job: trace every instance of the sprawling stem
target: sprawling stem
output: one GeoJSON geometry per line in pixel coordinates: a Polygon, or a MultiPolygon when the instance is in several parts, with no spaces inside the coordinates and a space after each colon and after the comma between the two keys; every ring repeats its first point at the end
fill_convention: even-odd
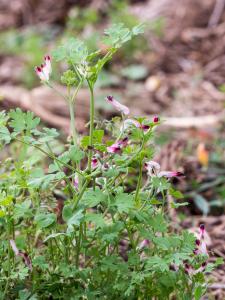
{"type": "Polygon", "coordinates": [[[87,80],[90,91],[91,96],[90,97],[90,121],[89,138],[89,146],[88,161],[88,170],[91,171],[91,163],[93,152],[93,141],[94,123],[94,115],[95,111],[94,102],[94,94],[93,85],[89,80],[88,82],[87,80]]]}

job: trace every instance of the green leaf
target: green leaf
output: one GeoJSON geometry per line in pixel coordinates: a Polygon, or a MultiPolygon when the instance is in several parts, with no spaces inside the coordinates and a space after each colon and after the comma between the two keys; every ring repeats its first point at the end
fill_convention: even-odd
{"type": "Polygon", "coordinates": [[[146,24],[141,23],[137,25],[132,28],[132,31],[133,35],[137,35],[142,34],[144,33],[145,25],[146,24]]]}
{"type": "Polygon", "coordinates": [[[117,24],[113,24],[110,28],[105,30],[104,32],[107,37],[104,40],[104,42],[108,45],[116,48],[120,48],[122,45],[124,43],[130,40],[132,36],[132,32],[127,28],[125,27],[123,23],[119,23],[117,24]]]}
{"type": "Polygon", "coordinates": [[[201,298],[204,294],[206,290],[207,289],[201,286],[198,286],[195,290],[194,294],[195,300],[200,300],[201,298]]]}
{"type": "Polygon", "coordinates": [[[144,25],[142,24],[135,26],[130,30],[130,29],[125,27],[123,23],[116,23],[118,24],[113,24],[110,28],[105,30],[104,32],[106,36],[106,38],[102,41],[104,42],[108,45],[112,47],[119,48],[125,43],[130,40],[131,40],[132,37],[142,33],[144,32],[144,25]]]}
{"type": "Polygon", "coordinates": [[[189,203],[187,202],[178,203],[176,202],[171,202],[171,207],[175,209],[180,207],[189,205],[189,203]]]}
{"type": "Polygon", "coordinates": [[[106,195],[98,188],[97,188],[94,190],[90,189],[85,192],[83,196],[83,204],[87,206],[88,207],[94,207],[98,205],[100,203],[105,201],[106,199],[106,195]]]}
{"type": "Polygon", "coordinates": [[[72,161],[77,162],[79,162],[84,158],[85,154],[85,153],[76,146],[72,145],[74,146],[71,146],[68,152],[69,157],[72,161]]]}
{"type": "Polygon", "coordinates": [[[187,232],[189,231],[184,230],[182,233],[182,244],[180,250],[180,252],[188,253],[192,253],[195,247],[195,242],[196,238],[193,233],[187,232]]]}
{"type": "Polygon", "coordinates": [[[170,195],[177,199],[183,199],[184,197],[184,195],[179,191],[172,188],[170,188],[169,193],[170,191],[170,195]]]}
{"type": "Polygon", "coordinates": [[[3,193],[0,197],[0,205],[4,207],[10,206],[13,200],[13,197],[9,195],[7,196],[4,194],[3,193]]]}
{"type": "Polygon", "coordinates": [[[24,113],[20,108],[18,108],[15,110],[10,111],[9,115],[11,119],[10,123],[9,121],[10,126],[14,129],[15,132],[21,132],[25,130],[31,130],[35,128],[40,122],[40,118],[35,118],[33,112],[28,112],[24,113]]]}
{"type": "Polygon", "coordinates": [[[86,213],[85,219],[88,223],[89,222],[93,223],[96,227],[97,228],[101,228],[105,226],[105,223],[103,215],[101,214],[88,213],[87,215],[86,213]]]}
{"type": "Polygon", "coordinates": [[[116,196],[114,204],[117,208],[120,213],[124,213],[122,212],[128,213],[130,209],[134,208],[134,199],[132,195],[125,193],[121,193],[116,196]]]}
{"type": "Polygon", "coordinates": [[[6,142],[4,143],[6,144],[10,143],[11,139],[11,136],[9,131],[7,127],[3,126],[1,126],[0,129],[0,141],[6,142]]]}
{"type": "Polygon", "coordinates": [[[62,217],[65,222],[66,222],[71,218],[73,214],[72,209],[72,205],[70,204],[66,204],[68,205],[64,205],[62,212],[62,217]]]}
{"type": "Polygon", "coordinates": [[[38,140],[35,140],[34,144],[39,144],[48,143],[53,140],[57,137],[59,136],[59,134],[55,128],[46,128],[44,127],[41,133],[38,129],[32,130],[33,135],[38,136],[38,140]]]}
{"type": "Polygon", "coordinates": [[[55,214],[53,213],[46,214],[44,213],[40,213],[35,216],[35,223],[36,223],[38,228],[41,229],[46,228],[55,223],[57,218],[55,214]]]}
{"type": "Polygon", "coordinates": [[[75,64],[76,65],[86,61],[86,60],[88,56],[88,50],[84,43],[78,39],[73,38],[69,38],[65,43],[53,51],[53,58],[57,61],[62,61],[62,60],[66,61],[71,64],[75,64]]]}
{"type": "Polygon", "coordinates": [[[148,223],[152,228],[155,232],[166,232],[167,226],[167,224],[162,214],[155,214],[157,215],[152,215],[152,216],[148,221],[148,223]]]}
{"type": "Polygon", "coordinates": [[[152,256],[146,260],[146,269],[148,269],[150,271],[159,271],[164,272],[169,271],[169,267],[167,261],[162,258],[158,256],[152,256]]]}
{"type": "Polygon", "coordinates": [[[83,211],[84,210],[79,210],[73,214],[72,217],[67,220],[67,226],[68,224],[67,233],[70,233],[74,231],[74,226],[79,226],[84,216],[83,211]]]}
{"type": "Polygon", "coordinates": [[[160,249],[165,250],[169,250],[170,248],[177,247],[181,244],[181,241],[179,237],[155,237],[154,236],[153,241],[160,249]]]}
{"type": "Polygon", "coordinates": [[[44,243],[50,239],[55,238],[57,238],[59,236],[64,236],[67,234],[65,233],[54,233],[49,235],[48,235],[43,242],[44,243]]]}
{"type": "Polygon", "coordinates": [[[162,177],[158,177],[154,176],[156,177],[152,177],[152,183],[153,187],[158,189],[161,192],[165,190],[168,190],[170,188],[170,184],[167,180],[166,178],[162,177]]]}
{"type": "Polygon", "coordinates": [[[26,200],[20,204],[15,204],[13,216],[14,219],[23,218],[28,218],[32,216],[31,201],[32,200],[26,200]]]}

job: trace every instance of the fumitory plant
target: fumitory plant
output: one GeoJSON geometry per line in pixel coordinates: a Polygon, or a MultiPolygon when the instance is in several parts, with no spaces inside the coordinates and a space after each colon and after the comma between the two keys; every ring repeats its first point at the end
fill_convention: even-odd
{"type": "Polygon", "coordinates": [[[61,95],[69,105],[72,136],[63,142],[56,129],[43,127],[40,123],[40,119],[31,112],[24,112],[18,108],[7,112],[1,112],[0,127],[0,137],[2,150],[2,160],[0,168],[0,233],[1,237],[0,250],[1,272],[0,283],[0,299],[7,299],[124,299],[200,299],[207,289],[206,273],[212,271],[213,265],[207,262],[209,255],[205,241],[205,229],[202,223],[196,237],[188,231],[174,229],[168,217],[167,195],[172,195],[175,200],[171,205],[173,209],[186,204],[179,201],[182,197],[181,193],[175,190],[171,181],[173,177],[179,178],[185,176],[181,172],[172,170],[161,170],[159,164],[154,161],[154,135],[156,127],[160,124],[159,118],[136,117],[131,115],[128,107],[122,104],[111,95],[107,95],[104,101],[115,109],[119,116],[107,121],[95,120],[95,84],[103,67],[124,44],[143,31],[143,24],[129,29],[119,23],[106,30],[102,44],[107,46],[90,54],[84,42],[74,38],[69,39],[54,51],[52,56],[47,55],[44,59],[44,63],[35,69],[42,83],[61,95]],[[89,133],[85,136],[80,136],[77,131],[74,111],[76,107],[76,96],[83,85],[88,87],[90,94],[90,118],[88,123],[89,133]],[[68,68],[61,76],[61,83],[66,86],[67,94],[62,94],[51,80],[51,59],[66,64],[68,68]]]}

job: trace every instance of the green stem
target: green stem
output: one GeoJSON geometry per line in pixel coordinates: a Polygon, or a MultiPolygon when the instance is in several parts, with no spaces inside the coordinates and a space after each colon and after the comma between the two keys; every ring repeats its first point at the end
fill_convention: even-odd
{"type": "Polygon", "coordinates": [[[80,247],[82,236],[82,224],[80,224],[79,229],[79,233],[77,245],[76,261],[76,266],[78,269],[79,265],[79,259],[80,251],[80,247]]]}
{"type": "Polygon", "coordinates": [[[142,162],[141,160],[139,167],[139,173],[137,185],[135,196],[135,200],[134,201],[139,204],[138,198],[140,189],[141,188],[142,176],[142,162]]]}
{"type": "Polygon", "coordinates": [[[77,147],[77,142],[78,138],[75,126],[74,108],[74,103],[71,101],[69,101],[70,118],[70,123],[72,134],[74,146],[75,144],[77,147]]]}
{"type": "Polygon", "coordinates": [[[17,141],[33,147],[37,149],[41,152],[47,156],[52,159],[56,159],[55,160],[69,169],[76,172],[80,175],[84,177],[85,177],[84,174],[82,174],[80,170],[75,169],[70,165],[66,163],[65,163],[57,158],[56,158],[40,147],[36,145],[32,144],[30,144],[15,137],[14,136],[15,141],[16,139],[17,141]]]}
{"type": "Polygon", "coordinates": [[[93,145],[93,141],[94,123],[94,115],[95,111],[94,102],[94,94],[93,85],[88,80],[88,84],[90,91],[91,96],[90,99],[90,121],[89,138],[89,147],[90,147],[88,155],[88,167],[89,173],[91,170],[91,163],[93,152],[93,148],[92,150],[93,145]]]}

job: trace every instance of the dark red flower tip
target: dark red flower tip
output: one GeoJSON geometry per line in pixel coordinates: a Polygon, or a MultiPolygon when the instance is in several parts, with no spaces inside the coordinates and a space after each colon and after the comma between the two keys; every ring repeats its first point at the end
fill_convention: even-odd
{"type": "Polygon", "coordinates": [[[126,137],[122,139],[122,142],[124,142],[128,141],[128,137],[126,137]]]}
{"type": "Polygon", "coordinates": [[[200,224],[199,229],[200,227],[200,230],[204,231],[205,229],[205,225],[204,224],[200,224]]]}
{"type": "Polygon", "coordinates": [[[200,244],[200,240],[198,239],[196,239],[195,244],[199,246],[200,244]]]}
{"type": "Polygon", "coordinates": [[[203,268],[207,266],[207,262],[203,262],[202,265],[203,268]]]}
{"type": "Polygon", "coordinates": [[[92,161],[93,163],[97,163],[98,162],[97,158],[93,158],[92,161]]]}
{"type": "Polygon", "coordinates": [[[51,56],[47,55],[43,58],[46,60],[49,60],[50,62],[50,57],[51,56]]]}
{"type": "Polygon", "coordinates": [[[189,269],[190,268],[190,264],[189,266],[186,262],[184,266],[185,266],[185,269],[189,269]]]}
{"type": "Polygon", "coordinates": [[[171,271],[176,271],[176,269],[174,265],[170,265],[169,268],[171,271]]]}
{"type": "Polygon", "coordinates": [[[158,116],[154,116],[153,121],[155,123],[159,122],[159,117],[158,116]]]}
{"type": "Polygon", "coordinates": [[[106,97],[108,101],[111,101],[112,103],[113,99],[113,96],[110,96],[110,95],[106,97]]]}
{"type": "Polygon", "coordinates": [[[42,72],[42,71],[41,67],[37,66],[35,69],[37,70],[35,71],[41,72],[42,72]]]}
{"type": "Polygon", "coordinates": [[[176,176],[179,177],[183,177],[184,175],[184,173],[178,171],[176,176]]]}
{"type": "Polygon", "coordinates": [[[144,131],[149,129],[151,127],[148,125],[141,125],[141,127],[144,131]]]}

